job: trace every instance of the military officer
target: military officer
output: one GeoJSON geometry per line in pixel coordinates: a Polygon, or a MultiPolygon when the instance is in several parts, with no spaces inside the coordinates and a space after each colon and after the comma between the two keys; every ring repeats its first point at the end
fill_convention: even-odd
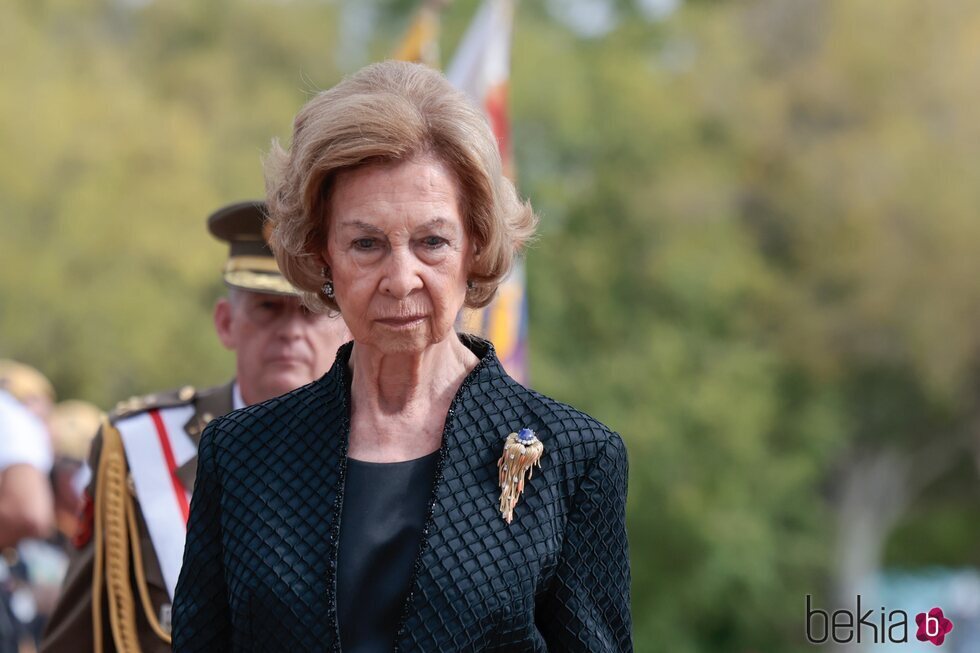
{"type": "Polygon", "coordinates": [[[264,231],[264,203],[244,202],[222,208],[208,218],[210,233],[231,244],[223,275],[229,294],[215,304],[214,323],[220,341],[236,355],[236,380],[224,386],[202,390],[187,385],[175,391],[129,399],[119,404],[98,432],[90,456],[93,478],[87,490],[85,514],[74,542],[76,548],[59,601],[48,624],[41,648],[42,653],[97,651],[160,653],[170,650],[169,611],[182,558],[190,496],[195,479],[197,442],[205,425],[215,417],[287,392],[320,377],[332,365],[338,347],[350,337],[342,318],[314,314],[302,306],[296,292],[279,273],[264,231]]]}

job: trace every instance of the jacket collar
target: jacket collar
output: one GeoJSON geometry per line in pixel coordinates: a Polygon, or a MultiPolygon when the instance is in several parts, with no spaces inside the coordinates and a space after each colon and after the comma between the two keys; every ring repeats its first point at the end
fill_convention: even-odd
{"type": "MultiPolygon", "coordinates": [[[[497,431],[505,429],[505,425],[491,424],[491,432],[485,432],[483,423],[479,426],[458,411],[464,401],[489,401],[494,393],[515,382],[508,376],[497,358],[493,345],[487,340],[467,334],[458,334],[460,340],[480,360],[463,381],[450,405],[444,426],[442,442],[438,454],[439,458],[424,519],[420,548],[409,581],[410,590],[399,619],[398,638],[404,639],[403,627],[411,611],[420,578],[432,564],[426,561],[426,552],[435,533],[433,518],[434,514],[445,515],[452,509],[455,495],[451,488],[465,482],[459,475],[474,464],[490,478],[495,474],[494,462],[498,454],[498,442],[502,442],[497,431]]],[[[326,440],[333,443],[327,460],[338,469],[333,496],[333,522],[329,536],[331,542],[331,567],[335,568],[339,551],[339,524],[343,503],[350,422],[350,393],[352,378],[350,359],[354,343],[347,343],[339,349],[334,365],[327,374],[314,384],[320,395],[326,440]]],[[[332,622],[334,641],[341,641],[335,601],[327,618],[332,622]]],[[[496,489],[491,482],[485,505],[494,506],[496,489]]]]}

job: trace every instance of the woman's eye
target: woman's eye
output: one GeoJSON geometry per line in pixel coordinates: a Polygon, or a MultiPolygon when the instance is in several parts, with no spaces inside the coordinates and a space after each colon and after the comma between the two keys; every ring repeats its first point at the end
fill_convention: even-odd
{"type": "Polygon", "coordinates": [[[356,249],[364,250],[373,248],[375,244],[375,240],[372,238],[361,238],[354,241],[353,240],[353,244],[356,249]]]}
{"type": "Polygon", "coordinates": [[[430,236],[423,239],[423,244],[427,247],[433,249],[440,247],[448,243],[444,238],[436,236],[430,236]]]}

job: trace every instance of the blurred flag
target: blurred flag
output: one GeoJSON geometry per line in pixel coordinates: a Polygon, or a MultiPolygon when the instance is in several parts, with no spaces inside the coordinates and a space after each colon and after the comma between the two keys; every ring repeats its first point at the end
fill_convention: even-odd
{"type": "MultiPolygon", "coordinates": [[[[513,0],[484,0],[447,70],[447,77],[454,85],[468,94],[486,113],[497,140],[506,173],[514,179],[507,105],[513,8],[513,0]]],[[[492,341],[507,372],[522,384],[528,381],[527,341],[528,314],[523,262],[518,262],[511,274],[500,286],[498,295],[488,307],[476,311],[465,309],[460,319],[460,330],[478,333],[492,341]]]]}
{"type": "Polygon", "coordinates": [[[438,45],[439,29],[439,12],[447,4],[447,0],[426,0],[418,10],[401,44],[393,54],[394,59],[423,63],[434,68],[439,68],[439,49],[438,45]]]}
{"type": "Polygon", "coordinates": [[[486,113],[496,136],[505,167],[510,175],[511,156],[507,112],[507,99],[509,79],[511,36],[513,17],[513,0],[484,0],[473,21],[458,47],[456,54],[445,74],[455,86],[468,94],[486,113]]]}

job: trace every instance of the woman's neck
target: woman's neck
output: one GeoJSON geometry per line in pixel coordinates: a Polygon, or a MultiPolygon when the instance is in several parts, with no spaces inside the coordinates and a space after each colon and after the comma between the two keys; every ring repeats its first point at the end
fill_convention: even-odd
{"type": "Polygon", "coordinates": [[[352,370],[350,455],[354,458],[381,462],[403,460],[421,456],[438,448],[445,416],[453,397],[468,374],[480,361],[454,334],[420,352],[388,353],[355,342],[350,360],[352,370]]]}

